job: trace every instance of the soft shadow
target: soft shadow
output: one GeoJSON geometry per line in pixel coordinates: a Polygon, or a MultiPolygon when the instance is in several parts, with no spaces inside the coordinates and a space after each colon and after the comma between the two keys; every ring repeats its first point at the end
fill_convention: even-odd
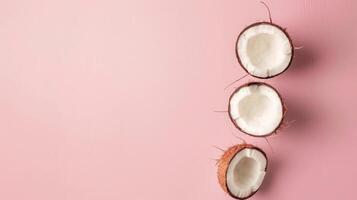
{"type": "Polygon", "coordinates": [[[294,57],[289,70],[290,71],[296,75],[296,73],[306,72],[308,70],[313,68],[317,61],[319,56],[318,56],[317,52],[318,52],[313,46],[305,45],[301,45],[304,46],[300,49],[295,49],[294,52],[294,57]]]}
{"type": "Polygon", "coordinates": [[[260,193],[265,193],[269,191],[269,190],[275,186],[273,186],[274,184],[275,178],[277,174],[280,170],[282,166],[280,160],[274,157],[270,157],[268,162],[267,171],[262,185],[259,190],[260,193]]]}
{"type": "Polygon", "coordinates": [[[315,113],[316,111],[314,106],[310,102],[295,100],[288,98],[290,99],[286,100],[287,106],[287,111],[285,121],[284,119],[283,129],[286,129],[298,131],[303,131],[312,128],[310,127],[314,124],[314,120],[317,113],[315,113]]]}

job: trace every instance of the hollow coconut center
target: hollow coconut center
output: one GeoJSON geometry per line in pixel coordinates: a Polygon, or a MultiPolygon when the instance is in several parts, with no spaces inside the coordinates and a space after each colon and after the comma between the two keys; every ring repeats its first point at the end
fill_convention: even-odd
{"type": "Polygon", "coordinates": [[[256,181],[257,177],[256,173],[259,172],[258,168],[259,166],[258,162],[253,159],[248,157],[243,157],[235,167],[234,174],[233,173],[234,179],[234,183],[241,188],[245,189],[252,185],[254,185],[256,181]]]}
{"type": "Polygon", "coordinates": [[[283,112],[282,103],[280,98],[276,91],[269,86],[262,84],[250,84],[252,85],[245,86],[241,88],[232,95],[230,102],[230,108],[229,113],[235,124],[243,131],[249,134],[256,136],[263,136],[268,135],[275,131],[278,128],[283,117],[283,112]]]}
{"type": "Polygon", "coordinates": [[[247,55],[253,65],[258,68],[268,69],[270,65],[271,66],[279,66],[284,61],[284,57],[285,57],[284,53],[282,50],[283,44],[284,46],[283,41],[280,37],[275,34],[261,33],[257,33],[257,34],[249,39],[248,38],[247,51],[247,55]]]}
{"type": "Polygon", "coordinates": [[[266,158],[260,151],[255,149],[249,148],[245,148],[235,155],[231,161],[228,168],[227,173],[227,187],[230,193],[235,196],[239,198],[245,198],[249,196],[253,193],[258,190],[261,185],[265,175],[265,171],[267,163],[266,158]]]}
{"type": "Polygon", "coordinates": [[[273,76],[278,74],[282,72],[289,66],[292,55],[292,46],[288,37],[281,29],[271,24],[263,23],[251,27],[242,32],[242,33],[238,40],[237,47],[237,54],[244,68],[251,74],[258,77],[265,78],[273,76]]]}

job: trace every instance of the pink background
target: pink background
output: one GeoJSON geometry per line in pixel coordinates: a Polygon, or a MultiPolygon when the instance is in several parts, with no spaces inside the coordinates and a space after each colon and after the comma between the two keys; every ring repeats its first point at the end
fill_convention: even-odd
{"type": "MultiPolygon", "coordinates": [[[[264,140],[245,136],[236,130],[225,113],[215,113],[214,110],[226,110],[228,98],[234,87],[224,90],[225,85],[245,74],[237,63],[234,52],[234,44],[237,35],[244,27],[254,22],[268,19],[266,11],[258,1],[220,0],[118,0],[59,0],[55,1],[37,0],[1,0],[0,8],[0,199],[9,200],[112,200],[116,199],[181,200],[204,200],[230,199],[218,186],[214,159],[222,154],[213,145],[225,148],[241,142],[231,134],[240,136],[264,149],[269,155],[269,173],[260,191],[252,198],[258,200],[343,199],[356,199],[355,187],[357,175],[356,93],[357,57],[357,2],[352,0],[335,1],[329,0],[283,0],[267,1],[271,9],[274,22],[287,28],[295,44],[304,48],[298,51],[292,66],[287,72],[267,82],[276,87],[287,101],[289,120],[297,120],[294,124],[270,139],[274,153],[264,140]]],[[[236,86],[254,78],[247,78],[236,86]]]]}

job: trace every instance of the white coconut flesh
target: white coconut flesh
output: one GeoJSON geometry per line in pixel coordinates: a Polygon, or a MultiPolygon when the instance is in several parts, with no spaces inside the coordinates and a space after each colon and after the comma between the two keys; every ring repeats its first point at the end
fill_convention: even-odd
{"type": "Polygon", "coordinates": [[[254,76],[262,78],[266,78],[274,76],[284,71],[289,65],[292,58],[292,46],[290,41],[286,33],[279,28],[273,25],[266,23],[261,23],[248,28],[243,32],[241,34],[237,42],[237,56],[239,57],[242,67],[246,69],[248,73],[254,76]]]}
{"type": "Polygon", "coordinates": [[[230,163],[227,170],[226,181],[228,191],[229,190],[230,194],[238,198],[245,198],[250,196],[250,195],[258,190],[262,183],[266,172],[267,161],[265,156],[259,150],[252,148],[245,148],[237,153],[233,158],[230,163]]]}
{"type": "Polygon", "coordinates": [[[266,136],[272,134],[280,125],[283,118],[283,107],[281,99],[277,92],[270,86],[265,84],[257,83],[252,83],[245,86],[241,87],[233,93],[230,99],[229,106],[229,113],[232,120],[238,128],[244,132],[254,136],[266,136]]]}

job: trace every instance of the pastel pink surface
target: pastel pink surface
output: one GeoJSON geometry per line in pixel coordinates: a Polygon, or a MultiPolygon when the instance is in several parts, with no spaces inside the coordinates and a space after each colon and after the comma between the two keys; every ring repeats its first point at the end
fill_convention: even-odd
{"type": "MultiPolygon", "coordinates": [[[[245,136],[237,131],[224,113],[215,113],[214,110],[225,110],[230,92],[234,89],[223,90],[226,85],[244,74],[235,59],[234,46],[236,36],[246,25],[268,19],[266,11],[258,1],[184,0],[176,1],[154,0],[119,1],[69,0],[58,1],[22,0],[2,0],[0,7],[0,199],[13,200],[56,200],[139,199],[162,200],[203,199],[207,200],[230,199],[219,187],[216,176],[215,159],[221,154],[213,145],[224,148],[240,142],[233,133],[264,149],[269,155],[268,175],[261,189],[252,199],[262,200],[339,199],[353,199],[357,196],[355,192],[355,180],[357,176],[356,75],[357,29],[355,25],[357,18],[357,2],[350,0],[337,1],[327,0],[282,0],[266,1],[271,9],[274,22],[288,29],[295,45],[305,47],[298,51],[290,69],[280,76],[267,81],[278,89],[285,99],[288,107],[288,119],[296,122],[276,136],[269,138],[274,150],[273,154],[264,140],[245,136]]],[[[246,78],[243,82],[254,79],[246,78]]]]}

